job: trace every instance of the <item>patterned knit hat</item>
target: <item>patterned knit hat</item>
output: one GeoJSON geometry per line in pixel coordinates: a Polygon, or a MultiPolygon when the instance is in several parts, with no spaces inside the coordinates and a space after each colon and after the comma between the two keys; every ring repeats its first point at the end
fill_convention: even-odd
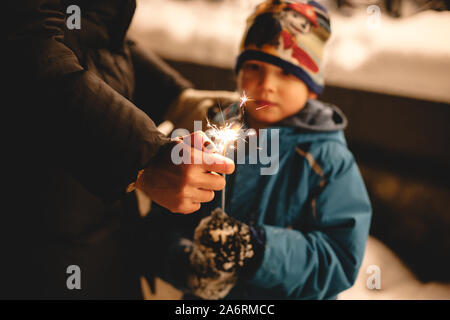
{"type": "Polygon", "coordinates": [[[315,93],[320,94],[324,87],[324,81],[322,63],[323,52],[325,44],[331,33],[329,16],[326,8],[314,1],[298,0],[285,1],[279,0],[267,0],[259,5],[247,21],[247,27],[240,48],[240,53],[237,59],[235,70],[237,74],[246,60],[260,60],[278,66],[298,77],[315,93]]]}

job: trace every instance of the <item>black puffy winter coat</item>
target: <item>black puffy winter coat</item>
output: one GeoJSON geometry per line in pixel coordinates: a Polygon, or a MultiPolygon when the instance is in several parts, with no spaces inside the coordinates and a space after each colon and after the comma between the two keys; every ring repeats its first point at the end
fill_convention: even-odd
{"type": "Polygon", "coordinates": [[[2,111],[2,156],[1,174],[3,183],[0,240],[0,298],[140,298],[139,277],[153,258],[146,256],[141,237],[146,231],[138,212],[134,193],[125,193],[126,187],[136,179],[137,172],[149,164],[161,146],[169,141],[156,130],[155,124],[161,121],[168,107],[189,83],[154,56],[139,50],[136,45],[126,39],[126,33],[135,9],[135,0],[8,0],[3,3],[2,21],[6,21],[2,49],[3,76],[2,111]],[[78,5],[81,10],[81,29],[69,30],[66,25],[66,10],[69,5],[78,5]],[[66,284],[69,275],[66,269],[71,265],[78,265],[81,271],[81,290],[69,290],[66,284]]]}

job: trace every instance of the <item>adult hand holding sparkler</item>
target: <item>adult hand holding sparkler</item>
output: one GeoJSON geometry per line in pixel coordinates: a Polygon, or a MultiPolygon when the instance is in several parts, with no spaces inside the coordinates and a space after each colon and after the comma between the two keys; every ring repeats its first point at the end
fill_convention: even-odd
{"type": "Polygon", "coordinates": [[[187,214],[199,210],[202,202],[208,202],[214,199],[214,191],[223,190],[222,199],[222,207],[224,211],[225,197],[225,175],[234,173],[234,162],[230,159],[225,157],[227,149],[239,136],[243,114],[243,107],[249,99],[244,92],[240,99],[239,107],[241,114],[237,122],[228,123],[221,127],[207,123],[215,140],[214,144],[201,130],[190,135],[176,140],[172,146],[177,145],[191,160],[189,164],[183,163],[176,165],[170,160],[171,148],[163,148],[159,157],[141,174],[136,182],[136,187],[142,190],[155,202],[173,212],[187,214]]]}
{"type": "Polygon", "coordinates": [[[160,153],[150,165],[146,168],[136,181],[136,188],[140,189],[144,192],[155,202],[173,212],[186,214],[194,212],[200,209],[201,203],[213,200],[214,196],[214,191],[222,190],[225,186],[225,179],[219,174],[231,174],[234,170],[234,162],[218,153],[215,152],[214,145],[208,137],[202,132],[196,132],[182,139],[176,139],[173,143],[166,147],[161,149],[160,153]],[[189,164],[183,163],[176,166],[171,159],[171,151],[174,146],[179,147],[182,151],[188,155],[191,160],[189,164]],[[190,140],[190,144],[185,142],[190,140]],[[193,148],[197,145],[197,149],[193,148]]]}

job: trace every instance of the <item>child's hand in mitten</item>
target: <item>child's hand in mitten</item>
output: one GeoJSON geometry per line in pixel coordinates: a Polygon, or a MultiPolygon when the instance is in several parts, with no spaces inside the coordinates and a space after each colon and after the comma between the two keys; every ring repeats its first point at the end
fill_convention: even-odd
{"type": "Polygon", "coordinates": [[[263,252],[264,243],[252,227],[227,215],[220,209],[215,209],[212,214],[201,221],[195,230],[193,250],[190,256],[191,269],[191,273],[188,278],[188,285],[193,294],[205,299],[216,299],[225,297],[236,283],[239,271],[243,270],[250,261],[256,258],[257,253],[263,252]]]}

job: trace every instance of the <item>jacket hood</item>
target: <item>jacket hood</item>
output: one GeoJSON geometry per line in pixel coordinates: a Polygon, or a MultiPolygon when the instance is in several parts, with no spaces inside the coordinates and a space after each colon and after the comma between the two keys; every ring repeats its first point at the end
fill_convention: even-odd
{"type": "Polygon", "coordinates": [[[302,131],[315,132],[326,132],[342,130],[347,126],[347,119],[343,112],[336,106],[316,100],[308,100],[306,105],[298,113],[279,122],[276,126],[288,126],[302,129],[302,131]]]}

